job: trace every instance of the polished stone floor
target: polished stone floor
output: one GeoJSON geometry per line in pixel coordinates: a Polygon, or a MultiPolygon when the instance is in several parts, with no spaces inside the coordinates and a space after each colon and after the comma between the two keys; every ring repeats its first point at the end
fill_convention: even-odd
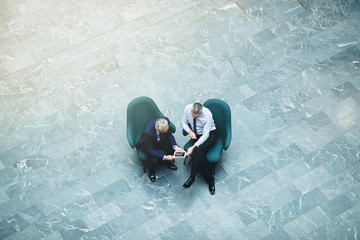
{"type": "Polygon", "coordinates": [[[0,0],[0,239],[65,239],[256,239],[360,239],[360,0],[90,0],[0,0]],[[177,126],[175,137],[182,146],[187,140],[181,133],[180,121],[184,106],[195,101],[203,102],[210,98],[218,98],[228,102],[232,111],[232,143],[216,167],[216,194],[211,196],[204,181],[199,176],[190,191],[180,188],[189,175],[190,167],[177,160],[178,172],[161,167],[157,169],[157,182],[151,183],[126,138],[126,110],[128,102],[139,96],[149,96],[177,126]]]}

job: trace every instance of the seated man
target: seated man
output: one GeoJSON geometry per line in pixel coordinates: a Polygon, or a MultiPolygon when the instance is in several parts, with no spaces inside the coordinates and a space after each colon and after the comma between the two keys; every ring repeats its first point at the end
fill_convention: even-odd
{"type": "Polygon", "coordinates": [[[211,195],[215,195],[215,189],[213,171],[212,165],[208,161],[206,156],[208,152],[215,143],[217,138],[216,131],[216,126],[215,126],[212,114],[208,108],[202,106],[200,103],[196,103],[192,104],[188,104],[185,108],[182,119],[182,126],[184,130],[188,133],[191,140],[192,146],[188,150],[186,155],[188,156],[192,154],[192,167],[190,176],[188,180],[184,183],[182,187],[186,189],[190,188],[195,181],[195,177],[199,169],[203,170],[205,180],[208,184],[208,188],[211,195]]]}
{"type": "Polygon", "coordinates": [[[161,163],[167,167],[172,170],[177,170],[177,168],[173,163],[175,158],[173,155],[174,151],[184,151],[183,149],[179,148],[172,133],[169,131],[169,119],[165,117],[160,118],[156,118],[149,122],[145,127],[140,137],[138,142],[136,143],[136,147],[144,151],[149,161],[149,177],[152,182],[154,182],[156,178],[155,175],[155,166],[157,163],[161,163]],[[160,151],[164,152],[166,154],[162,154],[160,151]]]}

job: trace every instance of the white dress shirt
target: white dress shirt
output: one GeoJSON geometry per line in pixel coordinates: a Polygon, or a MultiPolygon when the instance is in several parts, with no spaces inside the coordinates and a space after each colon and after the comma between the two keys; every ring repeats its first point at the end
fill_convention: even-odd
{"type": "MultiPolygon", "coordinates": [[[[214,130],[216,129],[213,118],[212,114],[209,109],[203,106],[202,109],[202,113],[196,119],[196,132],[198,135],[202,135],[194,144],[198,147],[203,143],[206,141],[209,136],[210,131],[214,130]]],[[[193,117],[191,113],[192,108],[193,104],[188,104],[185,108],[182,118],[182,119],[181,123],[183,128],[188,134],[189,130],[193,129],[193,117]],[[189,128],[188,124],[189,122],[192,128],[192,129],[189,128]]]]}

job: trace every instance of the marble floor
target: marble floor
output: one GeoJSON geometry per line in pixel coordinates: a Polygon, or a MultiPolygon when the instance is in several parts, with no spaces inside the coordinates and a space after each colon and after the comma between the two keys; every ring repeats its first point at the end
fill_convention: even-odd
{"type": "Polygon", "coordinates": [[[360,239],[360,0],[90,0],[0,0],[0,239],[64,239],[256,239],[360,239]],[[129,102],[139,96],[150,96],[177,127],[175,137],[182,146],[188,139],[181,134],[180,120],[185,105],[197,101],[203,102],[210,98],[218,98],[228,102],[232,112],[232,141],[216,168],[216,195],[210,195],[205,182],[199,176],[190,190],[180,188],[189,176],[190,166],[177,161],[177,172],[161,167],[156,170],[157,181],[153,184],[143,172],[141,164],[126,138],[126,109],[129,102]]]}

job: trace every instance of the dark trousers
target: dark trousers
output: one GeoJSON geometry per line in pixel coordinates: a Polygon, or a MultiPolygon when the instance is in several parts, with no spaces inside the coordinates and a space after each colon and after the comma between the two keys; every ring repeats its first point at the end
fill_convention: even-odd
{"type": "MultiPolygon", "coordinates": [[[[214,130],[212,131],[211,131],[209,136],[207,140],[202,144],[198,147],[196,147],[192,153],[191,158],[192,166],[191,173],[190,177],[194,179],[199,169],[202,169],[204,176],[205,180],[209,183],[214,181],[213,170],[213,166],[212,164],[208,162],[207,157],[206,158],[207,153],[215,143],[217,138],[216,131],[214,130]]],[[[193,144],[197,141],[197,139],[193,139],[191,140],[193,144]]],[[[197,135],[198,140],[200,136],[197,135]]]]}
{"type": "MultiPolygon", "coordinates": [[[[162,141],[161,141],[154,146],[153,146],[156,150],[164,154],[165,155],[173,155],[174,151],[174,150],[172,147],[170,142],[162,141]]],[[[150,172],[154,172],[156,164],[160,163],[158,162],[166,164],[167,160],[166,159],[164,163],[162,159],[159,160],[159,159],[152,156],[145,152],[149,161],[149,170],[150,172]]]]}

